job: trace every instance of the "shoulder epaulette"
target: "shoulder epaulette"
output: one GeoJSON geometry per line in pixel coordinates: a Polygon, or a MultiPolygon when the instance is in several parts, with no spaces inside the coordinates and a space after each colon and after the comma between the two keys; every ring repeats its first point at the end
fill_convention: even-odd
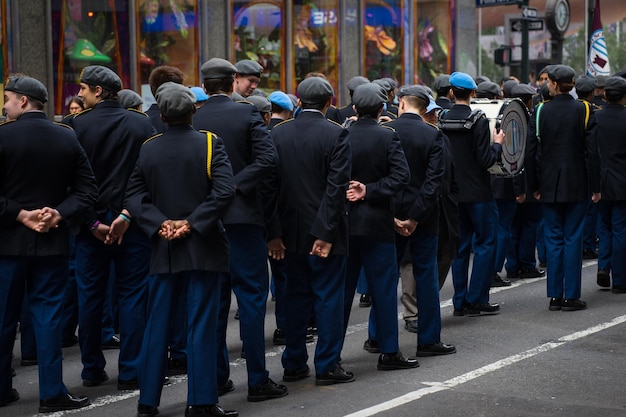
{"type": "Polygon", "coordinates": [[[72,118],[76,118],[76,117],[86,113],[92,110],[94,108],[89,108],[85,109],[78,113],[74,114],[72,118]]]}
{"type": "Polygon", "coordinates": [[[395,132],[396,131],[392,126],[388,126],[383,124],[379,124],[379,126],[390,130],[395,132]]]}
{"type": "Polygon", "coordinates": [[[130,109],[126,109],[133,112],[138,113],[144,116],[149,118],[149,114],[148,116],[145,112],[132,108],[128,108],[130,109]]]}
{"type": "Polygon", "coordinates": [[[56,125],[64,127],[69,129],[73,131],[74,129],[70,126],[66,124],[59,122],[52,122],[56,125]]]}
{"type": "Polygon", "coordinates": [[[329,122],[338,126],[342,128],[344,128],[343,126],[335,121],[329,119],[325,119],[329,122]]]}
{"type": "Polygon", "coordinates": [[[6,120],[2,122],[1,121],[0,126],[2,126],[12,122],[14,122],[17,120],[6,120]]]}
{"type": "Polygon", "coordinates": [[[143,146],[144,145],[156,138],[163,135],[163,133],[159,133],[149,138],[143,142],[143,146]]]}

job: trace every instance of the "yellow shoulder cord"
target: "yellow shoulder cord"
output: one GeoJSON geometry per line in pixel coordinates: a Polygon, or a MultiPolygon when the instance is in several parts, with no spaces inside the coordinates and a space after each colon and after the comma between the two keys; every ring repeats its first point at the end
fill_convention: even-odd
{"type": "Polygon", "coordinates": [[[590,106],[588,102],[583,100],[583,104],[585,105],[585,124],[584,126],[586,131],[588,124],[588,123],[590,116],[590,106]]]}
{"type": "Polygon", "coordinates": [[[211,166],[212,160],[212,133],[208,132],[206,133],[207,137],[207,174],[209,179],[212,180],[211,166]]]}

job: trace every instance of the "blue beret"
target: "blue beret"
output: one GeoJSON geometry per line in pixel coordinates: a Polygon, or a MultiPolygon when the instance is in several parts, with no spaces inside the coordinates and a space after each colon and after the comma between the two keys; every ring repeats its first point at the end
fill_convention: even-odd
{"type": "Polygon", "coordinates": [[[48,98],[47,88],[38,80],[34,78],[26,76],[10,76],[5,85],[4,90],[25,95],[46,104],[48,98]]]}
{"type": "Polygon", "coordinates": [[[379,106],[387,101],[387,97],[381,86],[376,83],[366,83],[368,84],[363,84],[357,87],[353,94],[353,104],[358,108],[371,108],[379,106]]]}
{"type": "Polygon", "coordinates": [[[80,75],[80,82],[93,86],[100,86],[105,90],[115,92],[119,92],[122,88],[122,82],[119,76],[112,70],[106,67],[98,65],[91,65],[93,66],[88,66],[83,69],[80,75]]]}
{"type": "Polygon", "coordinates": [[[177,83],[170,82],[166,82],[159,87],[156,92],[156,100],[161,113],[167,117],[176,117],[185,115],[193,111],[196,100],[196,98],[189,88],[177,83]]]}
{"type": "Polygon", "coordinates": [[[197,102],[202,102],[207,101],[209,97],[208,96],[205,91],[201,87],[193,86],[194,87],[190,87],[190,89],[195,96],[197,102]]]}
{"type": "Polygon", "coordinates": [[[311,77],[303,80],[297,87],[297,92],[302,103],[311,104],[317,104],[322,103],[331,98],[334,94],[334,90],[328,81],[320,77],[311,77]]]}
{"type": "Polygon", "coordinates": [[[204,79],[223,79],[232,78],[237,71],[237,68],[230,62],[224,59],[220,58],[212,58],[205,62],[201,67],[201,72],[204,79]]]}
{"type": "Polygon", "coordinates": [[[269,101],[274,104],[286,110],[293,111],[294,105],[292,101],[287,94],[281,91],[273,91],[269,96],[269,101]]]}
{"type": "Polygon", "coordinates": [[[246,59],[245,60],[241,60],[234,64],[236,68],[236,73],[243,75],[252,75],[260,77],[263,70],[263,68],[258,62],[246,59]]]}
{"type": "Polygon", "coordinates": [[[450,75],[449,80],[451,86],[456,88],[460,88],[470,90],[474,90],[478,87],[472,77],[465,73],[459,72],[455,72],[450,75]]]}
{"type": "Polygon", "coordinates": [[[443,110],[441,109],[443,108],[436,104],[435,98],[431,96],[433,95],[429,95],[429,103],[426,109],[426,113],[429,113],[434,110],[438,109],[439,110],[443,110]]]}
{"type": "Polygon", "coordinates": [[[141,96],[134,91],[129,89],[124,89],[119,91],[118,96],[119,94],[119,99],[121,106],[126,109],[133,108],[139,105],[143,104],[143,100],[141,96]]]}

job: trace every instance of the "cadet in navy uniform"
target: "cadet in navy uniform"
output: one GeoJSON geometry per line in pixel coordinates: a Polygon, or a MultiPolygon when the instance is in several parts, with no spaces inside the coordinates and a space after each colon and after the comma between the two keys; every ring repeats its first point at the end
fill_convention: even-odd
{"type": "MultiPolygon", "coordinates": [[[[626,136],[626,79],[619,77],[609,77],[605,82],[604,90],[607,102],[601,110],[595,113],[597,124],[594,136],[598,145],[601,173],[601,190],[602,200],[598,203],[602,224],[609,233],[607,237],[610,248],[610,265],[612,277],[612,293],[626,293],[626,227],[626,192],[623,185],[626,180],[626,144],[623,140],[626,136]]],[[[599,268],[597,276],[597,284],[603,287],[611,287],[611,277],[608,271],[602,274],[599,268]]],[[[601,245],[601,258],[603,254],[601,245]]]]}
{"type": "Polygon", "coordinates": [[[399,118],[386,125],[395,129],[398,133],[410,170],[411,179],[409,185],[395,197],[394,203],[396,212],[395,227],[400,236],[396,237],[397,255],[401,256],[409,245],[415,283],[415,293],[419,319],[417,323],[417,346],[416,355],[421,357],[451,354],[457,351],[453,345],[441,343],[441,321],[439,301],[439,287],[437,269],[438,229],[439,215],[438,200],[444,176],[445,160],[443,135],[437,128],[424,122],[420,115],[430,102],[427,90],[420,86],[405,86],[399,90],[399,118]]]}
{"type": "Polygon", "coordinates": [[[120,77],[108,68],[96,65],[87,67],[81,72],[79,96],[83,98],[87,109],[76,115],[68,121],[75,130],[93,168],[100,194],[98,201],[86,216],[87,221],[76,238],[76,270],[79,306],[79,337],[83,366],[82,377],[84,386],[90,387],[99,385],[109,378],[104,369],[106,362],[101,349],[102,309],[106,290],[105,285],[111,263],[114,264],[120,316],[120,350],[118,362],[118,389],[136,389],[140,349],[145,323],[145,313],[147,298],[147,280],[150,251],[149,241],[140,229],[132,223],[130,214],[123,206],[124,192],[142,143],[154,134],[154,128],[146,114],[122,108],[118,101],[117,93],[122,87],[120,77]]]}
{"type": "Polygon", "coordinates": [[[0,270],[0,407],[19,399],[18,391],[12,388],[11,361],[17,325],[25,292],[28,299],[36,341],[39,370],[39,412],[45,413],[80,408],[89,405],[89,399],[70,394],[64,384],[62,376],[62,310],[68,271],[70,223],[79,220],[80,216],[94,204],[97,198],[97,188],[91,167],[72,130],[48,121],[43,110],[48,94],[43,84],[34,78],[23,76],[10,76],[4,87],[4,109],[10,121],[0,126],[0,270]]]}
{"type": "MultiPolygon", "coordinates": [[[[160,85],[166,82],[173,82],[182,84],[184,79],[184,75],[182,71],[175,67],[164,65],[155,68],[150,72],[149,81],[150,89],[153,96],[156,94],[156,91],[160,85]]],[[[146,112],[150,118],[154,127],[158,133],[162,133],[167,130],[167,124],[161,120],[161,114],[157,103],[153,103],[146,112]]]]}
{"type": "Polygon", "coordinates": [[[460,240],[457,258],[453,261],[452,272],[455,291],[453,299],[455,316],[461,316],[467,314],[494,313],[499,310],[499,305],[489,303],[489,291],[495,272],[495,262],[497,219],[497,209],[491,190],[489,168],[500,158],[505,132],[494,133],[494,144],[490,144],[489,123],[485,117],[479,118],[468,130],[465,126],[472,112],[469,106],[470,99],[475,93],[477,87],[473,79],[467,74],[456,72],[448,77],[455,100],[454,106],[440,117],[440,126],[444,133],[449,137],[459,186],[459,214],[460,240]],[[474,253],[471,281],[468,274],[470,251],[473,247],[474,253]]]}
{"type": "Polygon", "coordinates": [[[587,304],[581,300],[582,240],[586,208],[590,186],[593,202],[600,200],[599,164],[597,156],[597,146],[591,134],[595,126],[595,118],[588,103],[576,101],[569,93],[574,86],[574,69],[564,65],[548,66],[548,88],[553,98],[537,108],[529,128],[528,157],[525,161],[535,198],[542,200],[547,260],[547,294],[550,299],[549,310],[581,310],[587,308],[587,304]]]}
{"type": "Polygon", "coordinates": [[[157,414],[166,368],[169,317],[175,304],[177,281],[187,284],[186,313],[189,367],[188,372],[188,394],[186,416],[236,416],[237,412],[225,411],[217,405],[218,397],[216,367],[217,347],[216,332],[220,291],[219,272],[228,272],[228,242],[220,219],[234,196],[234,179],[222,139],[209,132],[196,132],[191,125],[196,100],[191,90],[177,83],[167,82],[158,87],[156,99],[164,120],[169,126],[167,131],[148,140],[142,147],[127,189],[125,204],[135,221],[152,241],[149,286],[148,319],[142,347],[138,417],[149,417],[157,414]]]}
{"type": "MultiPolygon", "coordinates": [[[[287,273],[286,349],[283,353],[284,381],[295,381],[309,376],[308,357],[305,340],[310,316],[302,313],[314,309],[318,327],[318,339],[315,354],[316,385],[327,385],[354,381],[354,375],[344,370],[338,362],[343,341],[343,313],[344,285],[348,235],[346,191],[349,185],[351,166],[351,157],[348,132],[339,125],[326,119],[324,115],[334,94],[332,87],[325,79],[312,77],[302,81],[297,89],[303,111],[297,117],[275,126],[271,133],[278,150],[280,185],[278,191],[278,214],[286,253],[287,273]]],[[[281,254],[272,253],[277,259],[281,254]]]]}
{"type": "MultiPolygon", "coordinates": [[[[356,115],[354,109],[354,105],[352,101],[352,96],[357,87],[370,82],[366,77],[360,76],[356,76],[351,78],[348,82],[346,86],[349,92],[351,102],[347,105],[340,108],[336,109],[337,116],[332,118],[332,120],[342,124],[346,121],[346,119],[356,115]]],[[[326,116],[329,117],[328,113],[326,116]]]]}
{"type": "Polygon", "coordinates": [[[376,324],[376,337],[380,350],[377,369],[382,370],[409,369],[420,366],[415,358],[405,358],[399,350],[397,316],[397,283],[398,271],[395,246],[394,217],[392,199],[409,181],[409,168],[398,137],[393,129],[380,126],[377,121],[387,97],[382,88],[373,82],[359,86],[354,92],[353,99],[358,118],[349,128],[352,156],[352,173],[347,196],[350,206],[350,229],[349,252],[345,285],[344,308],[344,337],[348,324],[352,303],[361,269],[365,272],[372,303],[373,320],[376,324]]]}
{"type": "Polygon", "coordinates": [[[248,374],[248,401],[262,401],[287,395],[287,388],[271,381],[265,363],[265,343],[264,324],[268,291],[267,248],[264,212],[259,186],[265,177],[271,173],[276,163],[276,152],[265,123],[256,107],[248,103],[234,102],[231,98],[234,74],[238,70],[230,62],[219,58],[213,58],[202,65],[203,86],[209,97],[208,102],[193,115],[193,128],[212,131],[222,138],[235,176],[236,195],[223,218],[231,249],[230,274],[222,274],[220,317],[218,325],[218,382],[221,392],[233,391],[234,387],[229,378],[229,363],[226,342],[226,331],[232,290],[236,295],[239,308],[241,333],[248,374]]]}

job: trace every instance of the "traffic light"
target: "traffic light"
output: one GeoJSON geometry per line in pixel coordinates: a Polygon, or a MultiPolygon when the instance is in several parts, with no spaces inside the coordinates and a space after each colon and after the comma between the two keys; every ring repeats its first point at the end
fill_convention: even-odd
{"type": "Polygon", "coordinates": [[[495,49],[494,52],[494,60],[497,65],[504,66],[511,64],[511,46],[502,46],[495,49]]]}

